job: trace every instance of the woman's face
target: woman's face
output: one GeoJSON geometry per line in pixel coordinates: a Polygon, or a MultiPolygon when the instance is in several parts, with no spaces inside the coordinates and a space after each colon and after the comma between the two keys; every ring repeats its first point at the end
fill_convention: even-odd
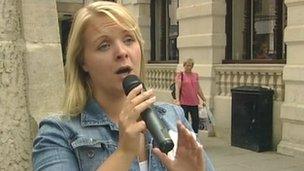
{"type": "Polygon", "coordinates": [[[184,66],[185,73],[186,72],[191,72],[192,68],[193,68],[193,64],[189,62],[186,62],[184,66]]]}
{"type": "Polygon", "coordinates": [[[141,54],[140,44],[133,33],[125,29],[120,26],[115,22],[106,16],[95,16],[90,20],[84,33],[84,59],[83,68],[85,72],[88,72],[92,81],[93,91],[98,91],[116,93],[123,93],[122,84],[122,80],[129,74],[134,74],[139,76],[140,72],[141,54]]]}

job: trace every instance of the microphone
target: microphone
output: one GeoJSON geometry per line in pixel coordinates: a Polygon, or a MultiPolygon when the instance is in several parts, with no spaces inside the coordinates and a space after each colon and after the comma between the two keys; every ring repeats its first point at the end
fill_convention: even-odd
{"type": "MultiPolygon", "coordinates": [[[[163,122],[158,116],[153,106],[152,107],[145,110],[140,114],[141,119],[145,122],[147,127],[155,141],[158,147],[162,152],[167,154],[167,153],[173,149],[174,145],[173,141],[172,140],[169,135],[168,131],[163,122]]],[[[140,80],[136,75],[129,75],[123,79],[123,88],[126,95],[128,95],[131,90],[141,84],[143,85],[144,90],[146,90],[143,83],[140,80]]]]}

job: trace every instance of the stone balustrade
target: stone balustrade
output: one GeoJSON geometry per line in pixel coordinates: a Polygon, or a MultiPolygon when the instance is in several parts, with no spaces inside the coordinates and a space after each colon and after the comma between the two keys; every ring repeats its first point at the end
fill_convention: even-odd
{"type": "Polygon", "coordinates": [[[175,78],[177,64],[147,64],[146,67],[146,87],[155,89],[156,90],[169,90],[169,86],[174,82],[174,78],[175,78]]]}
{"type": "Polygon", "coordinates": [[[227,64],[223,65],[215,65],[214,67],[216,83],[216,95],[225,96],[231,96],[231,88],[242,86],[260,86],[269,88],[274,90],[274,100],[283,101],[284,97],[284,90],[283,73],[283,69],[284,65],[278,64],[258,64],[254,65],[250,64],[251,65],[245,64],[227,64]]]}

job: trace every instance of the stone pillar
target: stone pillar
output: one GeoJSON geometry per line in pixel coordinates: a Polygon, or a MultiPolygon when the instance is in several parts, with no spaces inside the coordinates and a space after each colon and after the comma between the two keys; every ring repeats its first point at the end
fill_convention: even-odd
{"type": "Polygon", "coordinates": [[[20,10],[21,0],[1,0],[0,10],[2,15],[0,17],[0,127],[0,170],[7,170],[11,171],[16,170],[31,170],[31,159],[30,157],[31,151],[30,126],[29,121],[29,115],[26,106],[27,105],[26,98],[26,71],[24,55],[25,49],[21,26],[21,8],[20,10]]]}
{"type": "Polygon", "coordinates": [[[193,58],[195,62],[194,71],[199,73],[200,77],[200,84],[207,99],[209,104],[212,108],[212,104],[213,88],[215,87],[213,70],[212,68],[213,64],[219,64],[225,56],[225,46],[226,42],[225,27],[225,19],[226,11],[225,0],[179,0],[179,7],[177,11],[177,18],[179,21],[179,36],[177,42],[179,50],[179,64],[178,68],[181,69],[183,61],[188,58],[193,58]]]}
{"type": "Polygon", "coordinates": [[[28,106],[28,111],[34,119],[38,122],[50,112],[55,112],[61,109],[64,92],[64,75],[63,64],[60,41],[58,22],[56,3],[56,0],[23,0],[22,3],[24,37],[26,45],[25,58],[26,56],[26,65],[28,80],[27,90],[28,106]]]}
{"type": "Polygon", "coordinates": [[[284,69],[283,74],[283,78],[285,82],[285,99],[283,104],[281,108],[281,116],[283,128],[282,129],[282,139],[277,148],[277,151],[280,153],[286,154],[294,156],[299,156],[304,157],[304,93],[303,89],[304,85],[304,62],[303,58],[304,54],[304,20],[302,16],[304,15],[304,0],[285,0],[288,10],[287,26],[285,30],[285,42],[287,45],[287,63],[284,69]]]}
{"type": "Polygon", "coordinates": [[[144,44],[143,55],[144,56],[146,61],[150,59],[150,50],[151,52],[150,37],[150,0],[119,0],[118,2],[122,4],[130,10],[137,21],[142,34],[143,38],[145,42],[144,44]]]}

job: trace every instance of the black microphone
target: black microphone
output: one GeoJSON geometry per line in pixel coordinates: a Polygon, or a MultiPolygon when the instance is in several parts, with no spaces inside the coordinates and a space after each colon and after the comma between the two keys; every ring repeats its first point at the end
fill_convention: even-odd
{"type": "MultiPolygon", "coordinates": [[[[152,107],[145,110],[140,114],[141,119],[145,122],[147,127],[155,141],[158,147],[162,152],[167,154],[167,153],[173,149],[174,145],[173,141],[172,140],[169,135],[168,131],[163,122],[158,116],[153,106],[152,107]]],[[[143,83],[140,80],[136,75],[129,75],[123,79],[123,88],[127,96],[131,90],[141,84],[143,85],[144,90],[146,90],[143,83]]]]}

